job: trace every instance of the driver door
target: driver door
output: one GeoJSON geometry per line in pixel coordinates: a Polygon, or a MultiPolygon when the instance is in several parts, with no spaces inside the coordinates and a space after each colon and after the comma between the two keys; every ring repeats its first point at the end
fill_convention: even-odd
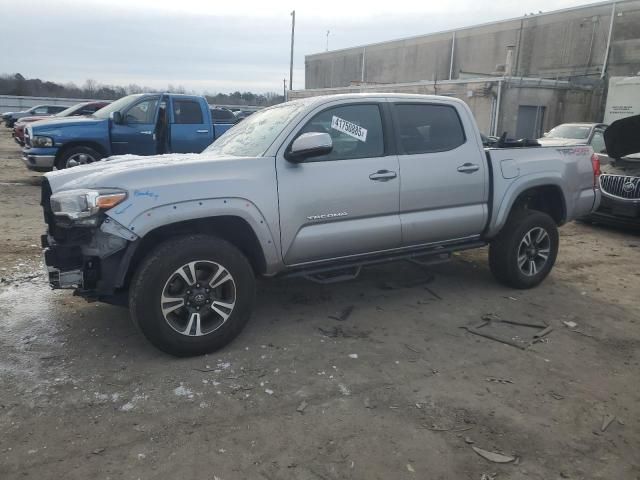
{"type": "Polygon", "coordinates": [[[122,112],[123,123],[119,124],[112,123],[111,128],[111,137],[112,153],[116,155],[120,154],[153,155],[157,153],[155,134],[155,127],[160,101],[160,96],[151,96],[142,99],[122,112]]]}
{"type": "Polygon", "coordinates": [[[311,158],[296,163],[288,162],[280,151],[276,162],[279,200],[282,252],[284,263],[289,266],[371,253],[400,247],[401,233],[399,214],[400,174],[397,156],[389,151],[385,142],[387,130],[383,121],[381,107],[377,102],[361,103],[341,103],[317,112],[305,121],[302,128],[293,134],[288,143],[302,133],[313,132],[327,132],[332,138],[333,150],[328,154],[311,158]]]}

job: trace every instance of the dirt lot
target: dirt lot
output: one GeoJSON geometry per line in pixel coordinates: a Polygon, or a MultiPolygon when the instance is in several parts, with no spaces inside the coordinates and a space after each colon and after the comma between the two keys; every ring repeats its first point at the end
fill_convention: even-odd
{"type": "MultiPolygon", "coordinates": [[[[484,250],[457,255],[452,262],[423,270],[407,263],[371,268],[353,282],[323,286],[297,281],[261,282],[254,317],[240,337],[217,355],[178,360],[154,350],[131,324],[126,309],[86,303],[67,292],[50,291],[41,270],[38,237],[43,229],[39,204],[39,176],[24,169],[6,128],[0,127],[0,319],[0,478],[67,479],[478,479],[640,479],[640,354],[640,235],[574,223],[561,228],[561,250],[556,268],[540,288],[517,292],[497,285],[490,276],[484,250]],[[461,328],[491,313],[503,319],[550,324],[554,331],[525,351],[472,334],[461,328]],[[474,452],[472,446],[518,458],[509,464],[491,463],[474,452]],[[354,309],[344,321],[332,318],[350,306],[354,309]],[[603,432],[603,418],[616,417],[603,432]]],[[[533,334],[532,329],[495,326],[493,331],[520,340],[533,334]]]]}

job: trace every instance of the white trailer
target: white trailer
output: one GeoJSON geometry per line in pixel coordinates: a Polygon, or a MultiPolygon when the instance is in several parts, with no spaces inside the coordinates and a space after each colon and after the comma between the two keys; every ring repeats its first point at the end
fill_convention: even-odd
{"type": "Polygon", "coordinates": [[[640,114],[640,75],[633,77],[611,77],[609,81],[609,86],[604,116],[604,123],[609,124],[618,119],[640,114]]]}

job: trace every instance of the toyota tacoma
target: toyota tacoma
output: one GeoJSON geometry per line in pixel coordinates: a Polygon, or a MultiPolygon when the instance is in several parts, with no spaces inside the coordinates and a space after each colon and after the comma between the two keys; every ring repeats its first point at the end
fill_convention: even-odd
{"type": "Polygon", "coordinates": [[[323,283],[354,278],[364,265],[406,258],[424,262],[460,251],[489,245],[489,267],[497,279],[505,285],[520,289],[535,287],[549,274],[558,253],[558,226],[592,212],[600,204],[599,163],[590,146],[517,148],[520,143],[485,149],[470,109],[460,100],[446,97],[396,94],[352,94],[296,100],[259,111],[238,124],[200,154],[114,158],[45,175],[42,187],[42,205],[49,232],[41,238],[52,288],[71,288],[86,299],[128,305],[133,320],[156,347],[175,355],[198,355],[221,348],[239,334],[251,315],[257,277],[296,276],[323,283]]]}

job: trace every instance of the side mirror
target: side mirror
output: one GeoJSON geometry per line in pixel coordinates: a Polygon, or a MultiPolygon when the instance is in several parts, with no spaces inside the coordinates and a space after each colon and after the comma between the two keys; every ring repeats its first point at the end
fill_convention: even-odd
{"type": "Polygon", "coordinates": [[[123,122],[122,114],[118,111],[115,111],[110,114],[110,117],[113,122],[113,123],[118,124],[124,123],[123,122]]]}
{"type": "Polygon", "coordinates": [[[544,132],[543,135],[543,137],[547,137],[549,132],[544,132]]]}
{"type": "Polygon", "coordinates": [[[331,152],[333,147],[331,137],[328,133],[314,132],[309,132],[301,135],[294,140],[289,151],[285,156],[289,161],[296,163],[308,158],[327,154],[331,152]]]}

